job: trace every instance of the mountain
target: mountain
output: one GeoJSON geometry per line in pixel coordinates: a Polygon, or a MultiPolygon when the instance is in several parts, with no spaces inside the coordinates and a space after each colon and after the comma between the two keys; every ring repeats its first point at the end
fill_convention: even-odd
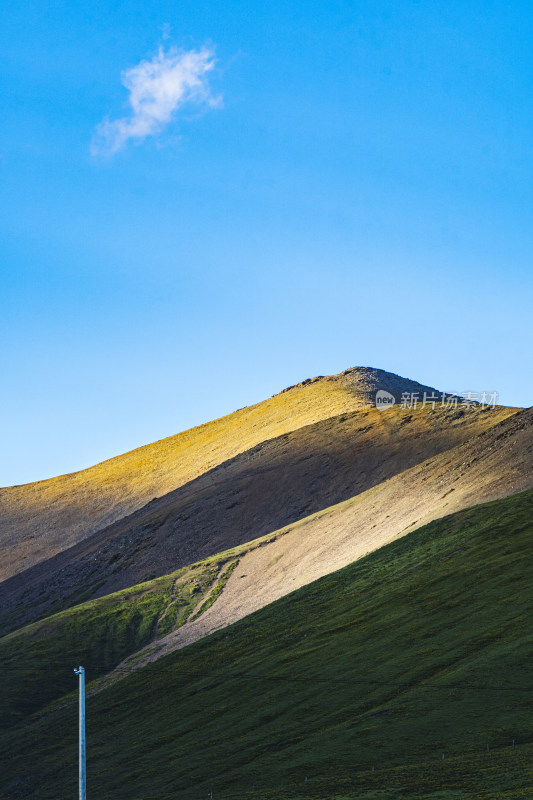
{"type": "Polygon", "coordinates": [[[308,379],[257,405],[67,477],[1,490],[3,575],[0,585],[0,748],[7,764],[0,777],[0,800],[43,800],[72,795],[76,778],[73,664],[83,663],[88,669],[89,782],[93,796],[145,800],[210,795],[226,800],[248,795],[255,800],[330,798],[473,800],[530,797],[533,777],[524,767],[533,741],[526,704],[531,643],[527,624],[533,599],[529,578],[533,468],[533,409],[489,408],[462,402],[411,407],[398,402],[404,393],[437,394],[436,390],[379,370],[355,368],[335,376],[308,379]],[[384,410],[375,407],[376,391],[391,393],[397,402],[384,410]]]}
{"type": "Polygon", "coordinates": [[[441,452],[468,441],[515,414],[516,409],[425,409],[409,414],[398,406],[382,411],[371,409],[338,415],[261,443],[106,528],[88,536],[81,542],[1,583],[0,600],[4,619],[0,618],[0,632],[78,602],[82,598],[100,596],[176,570],[180,567],[275,531],[325,508],[346,501],[441,452]]]}
{"type": "Polygon", "coordinates": [[[309,379],[287,389],[271,398],[190,430],[137,449],[82,471],[30,484],[0,489],[0,581],[5,579],[46,559],[81,541],[91,534],[132,513],[154,499],[188,483],[206,472],[263,442],[325,419],[371,406],[377,389],[389,391],[399,399],[402,392],[434,393],[434,389],[381,370],[360,367],[347,370],[339,375],[309,379]]]}

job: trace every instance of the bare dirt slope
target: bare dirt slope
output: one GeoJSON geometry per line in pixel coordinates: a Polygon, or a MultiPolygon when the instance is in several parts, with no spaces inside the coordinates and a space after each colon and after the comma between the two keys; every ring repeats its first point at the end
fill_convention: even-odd
{"type": "Polygon", "coordinates": [[[476,504],[504,497],[533,487],[533,409],[527,409],[506,420],[472,440],[425,461],[350,500],[311,516],[247,548],[220,596],[204,614],[163,639],[157,657],[187,644],[228,625],[300,587],[342,567],[432,520],[476,504]]]}
{"type": "Polygon", "coordinates": [[[312,379],[294,386],[267,400],[201,426],[119,456],[82,471],[31,484],[0,489],[0,581],[75,544],[94,532],[139,509],[155,497],[164,495],[258,444],[315,422],[371,405],[375,390],[383,388],[399,398],[402,391],[433,392],[431,388],[383,371],[370,368],[354,368],[337,375],[312,379]]]}
{"type": "Polygon", "coordinates": [[[475,437],[517,411],[510,409],[427,409],[408,412],[397,406],[387,411],[372,409],[344,414],[317,422],[258,445],[121,520],[87,537],[81,542],[0,584],[0,605],[5,613],[0,623],[0,632],[90,597],[101,596],[173,570],[269,533],[329,506],[351,498],[434,455],[475,437]],[[10,610],[24,606],[28,609],[14,618],[10,610]]]}

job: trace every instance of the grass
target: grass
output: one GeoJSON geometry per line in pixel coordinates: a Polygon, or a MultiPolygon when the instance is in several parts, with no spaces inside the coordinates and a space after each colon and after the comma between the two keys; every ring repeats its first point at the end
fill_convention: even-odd
{"type": "MultiPolygon", "coordinates": [[[[381,800],[516,800],[533,797],[533,681],[531,675],[533,636],[531,629],[533,556],[532,491],[440,519],[185,649],[164,657],[88,700],[88,796],[102,800],[160,800],[200,798],[272,800],[314,798],[381,800]]],[[[5,761],[0,779],[1,800],[64,800],[76,794],[76,697],[70,696],[63,706],[23,719],[21,714],[0,742],[5,761]]],[[[55,673],[36,673],[35,678],[68,684],[59,667],[55,673]]],[[[103,665],[88,652],[85,665],[90,679],[103,665]]],[[[76,688],[69,662],[68,686],[76,688]]]]}
{"type": "Polygon", "coordinates": [[[219,565],[211,559],[199,564],[183,568],[174,573],[95,600],[89,601],[25,627],[0,639],[0,728],[8,727],[69,692],[72,688],[71,668],[80,663],[93,664],[92,677],[96,678],[107,673],[125,658],[154,640],[157,621],[165,614],[157,629],[159,638],[184,623],[201,598],[210,588],[219,570],[219,565]],[[171,602],[171,593],[174,588],[175,599],[171,602]]]}

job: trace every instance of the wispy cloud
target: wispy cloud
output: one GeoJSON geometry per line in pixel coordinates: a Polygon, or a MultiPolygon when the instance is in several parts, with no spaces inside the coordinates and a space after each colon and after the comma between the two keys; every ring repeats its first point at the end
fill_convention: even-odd
{"type": "Polygon", "coordinates": [[[173,47],[166,50],[160,47],[156,56],[122,72],[121,77],[122,82],[129,92],[129,103],[132,110],[130,115],[114,120],[105,119],[97,126],[91,147],[92,155],[112,155],[122,148],[130,139],[139,142],[150,136],[156,136],[174,118],[176,110],[189,103],[200,105],[215,106],[221,104],[221,98],[212,96],[208,83],[208,73],[215,67],[214,51],[206,47],[199,50],[180,51],[173,47]]]}

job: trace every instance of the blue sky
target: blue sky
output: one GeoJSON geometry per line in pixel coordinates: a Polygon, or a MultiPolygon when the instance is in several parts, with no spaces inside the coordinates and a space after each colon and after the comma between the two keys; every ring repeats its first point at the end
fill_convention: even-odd
{"type": "Polygon", "coordinates": [[[256,402],[302,379],[359,365],[380,367],[449,391],[497,390],[503,404],[532,405],[531,324],[533,233],[533,106],[533,10],[529,2],[426,0],[354,2],[247,2],[200,0],[194,2],[10,2],[5,3],[1,33],[0,223],[2,320],[2,452],[0,486],[22,483],[72,471],[256,402]],[[129,104],[132,81],[142,95],[149,70],[163,70],[173,85],[153,104],[150,92],[136,115],[129,104]],[[204,54],[203,67],[182,61],[189,54],[204,54]]]}

